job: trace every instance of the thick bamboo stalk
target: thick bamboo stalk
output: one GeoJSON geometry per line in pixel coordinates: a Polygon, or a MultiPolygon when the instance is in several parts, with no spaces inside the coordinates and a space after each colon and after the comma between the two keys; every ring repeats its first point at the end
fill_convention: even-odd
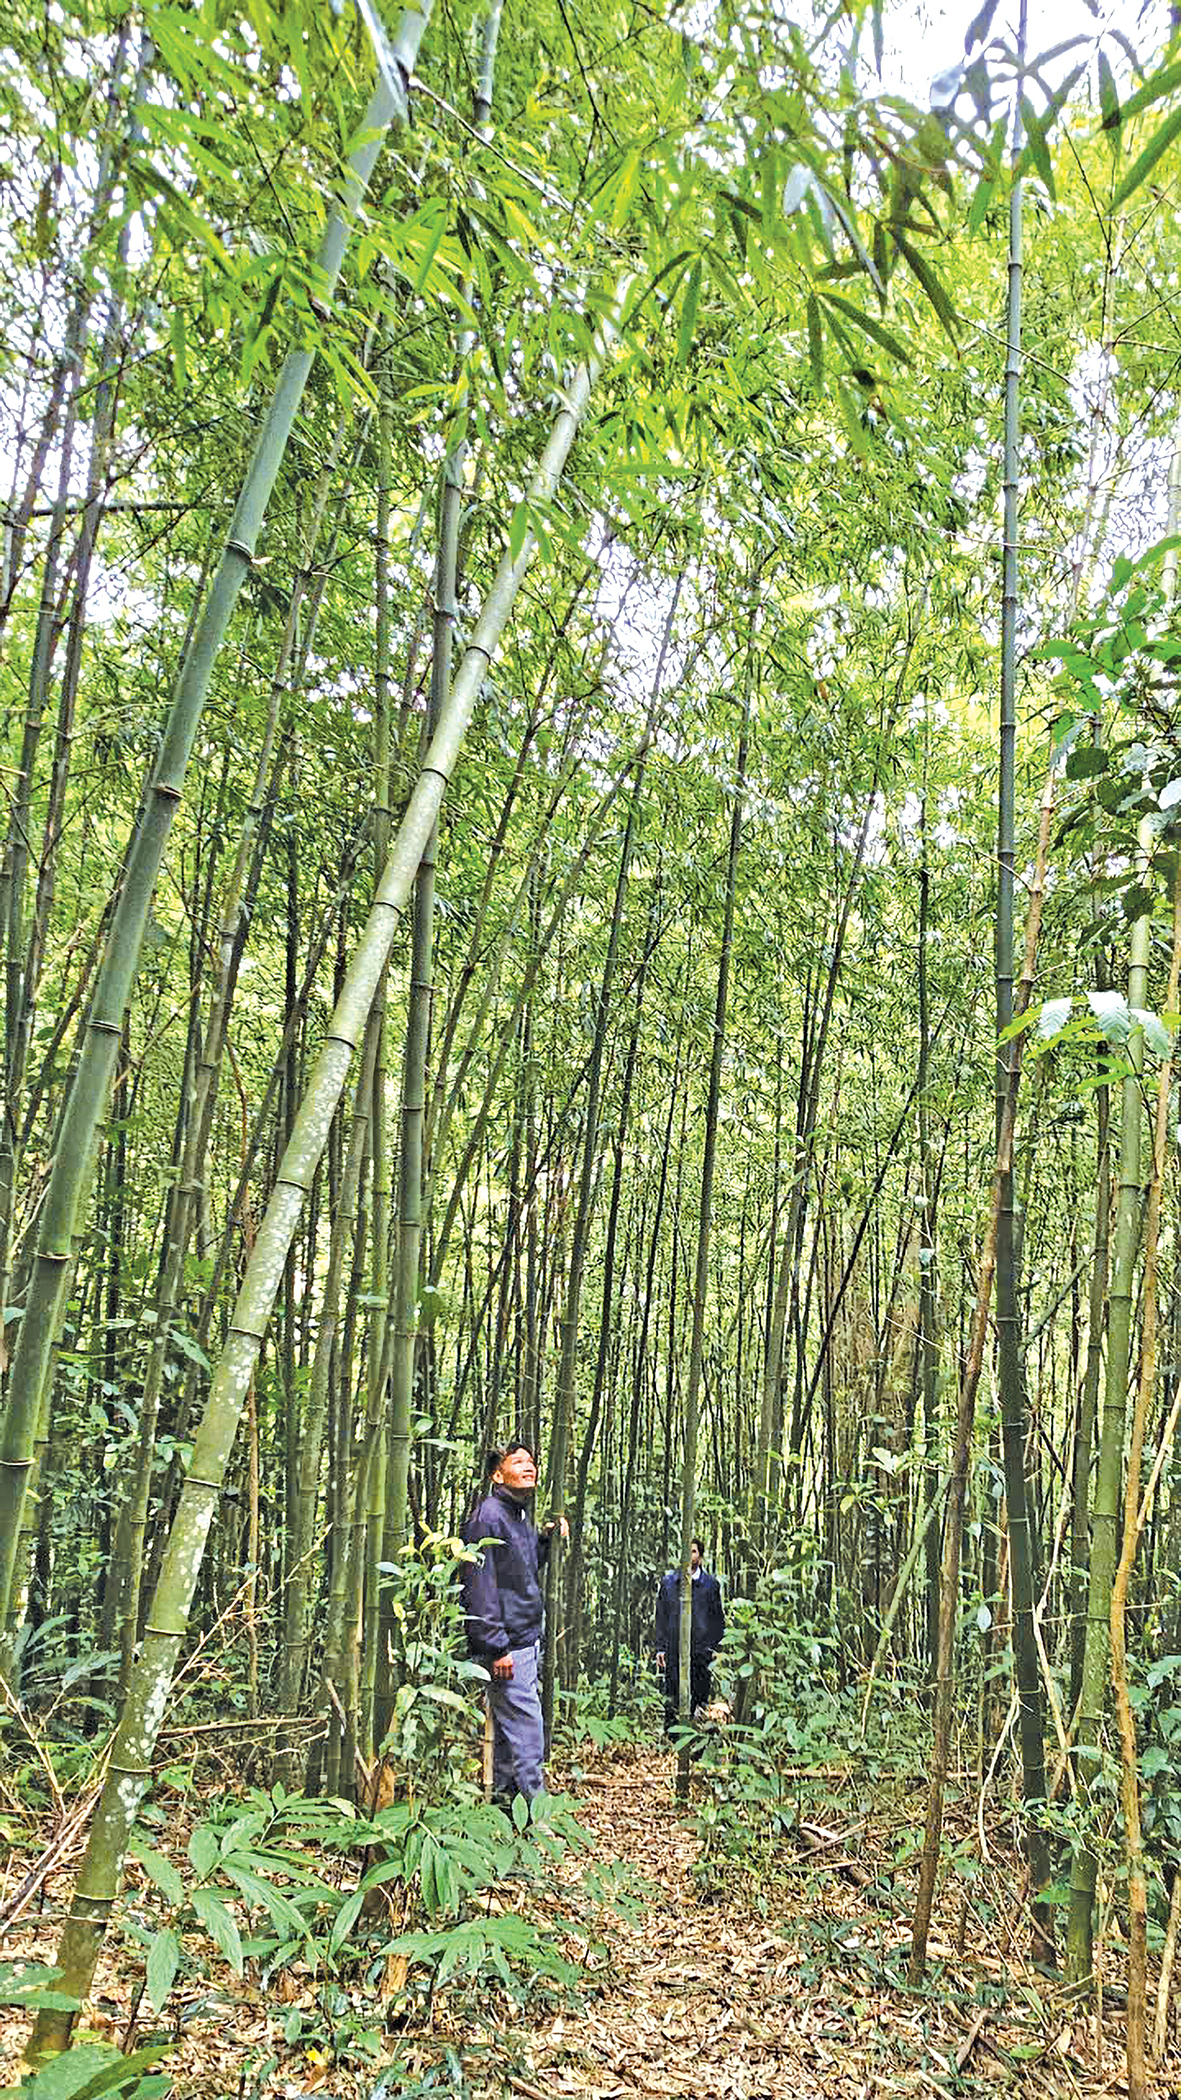
{"type": "Polygon", "coordinates": [[[698,1427],[703,1366],[706,1299],[708,1287],[714,1169],[726,1031],[738,864],[742,837],[751,712],[755,673],[755,600],[753,589],[747,615],[750,625],[730,827],[722,939],[719,953],[705,1122],[693,1287],[690,1351],[684,1405],[681,1488],[678,1718],[685,1737],[678,1759],[676,1790],[678,1801],[688,1801],[690,1772],[689,1726],[691,1702],[692,1545],[695,1522],[698,1427]]]}
{"type": "MultiPolygon", "coordinates": [[[[1025,1839],[1033,1893],[1033,1950],[1036,1959],[1053,1962],[1053,1913],[1038,1896],[1050,1879],[1050,1858],[1039,1814],[1046,1792],[1041,1680],[1033,1628],[1033,1553],[1025,1467],[1026,1413],[1018,1288],[1013,1166],[1011,1159],[1002,1176],[996,1245],[997,1366],[1008,1533],[1014,1669],[1018,1698],[1024,1798],[1029,1808],[1025,1839]]],[[[1018,97],[1013,132],[1014,172],[1010,192],[1007,330],[1006,334],[1000,751],[998,794],[998,892],[996,928],[997,1130],[999,1135],[1016,1045],[1004,1035],[1011,1019],[1014,947],[1016,698],[1019,567],[1019,492],[1023,185],[1017,169],[1024,144],[1021,105],[1027,30],[1027,0],[1020,0],[1017,43],[1018,97]]]]}
{"type": "MultiPolygon", "coordinates": [[[[373,1124],[372,1293],[374,1308],[370,1324],[367,1390],[367,1442],[372,1448],[366,1495],[358,1743],[363,1761],[372,1765],[388,1722],[388,1675],[383,1628],[380,1574],[387,1503],[387,1445],[383,1434],[385,1387],[384,1365],[389,1279],[388,1245],[390,1184],[385,1097],[388,1072],[386,1039],[387,969],[377,991],[377,1041],[372,1112],[373,1124]]],[[[379,869],[388,855],[391,819],[389,544],[393,425],[389,355],[379,358],[377,440],[377,541],[375,563],[375,860],[379,869]]]]}
{"type": "MultiPolygon", "coordinates": [[[[1116,1564],[1128,1388],[1135,1267],[1140,1234],[1142,1182],[1141,1143],[1141,1076],[1143,1061],[1143,1030],[1133,1028],[1126,1048],[1130,1072],[1123,1082],[1118,1172],[1108,1315],[1108,1343],[1098,1470],[1095,1493],[1076,1769],[1080,1792],[1085,1796],[1098,1769],[1098,1738],[1108,1674],[1111,1600],[1116,1564]]],[[[1082,1842],[1074,1852],[1067,1932],[1067,1975],[1072,1982],[1083,1982],[1092,1971],[1092,1916],[1097,1873],[1096,1855],[1082,1842]]],[[[1128,1006],[1146,1006],[1151,919],[1145,915],[1135,922],[1131,933],[1128,1006]]],[[[1142,822],[1140,848],[1145,864],[1152,840],[1151,825],[1142,822]]]]}
{"type": "MultiPolygon", "coordinates": [[[[1140,1484],[1145,1432],[1156,1389],[1159,1315],[1158,1264],[1163,1186],[1169,1150],[1168,1127],[1172,1072],[1172,1056],[1163,1059],[1159,1075],[1144,1237],[1140,1363],[1129,1448],[1121,1552],[1112,1587],[1110,1606],[1111,1671],[1121,1748],[1121,1787],[1128,1880],[1128,1999],[1126,2059],[1129,2100],[1147,2100],[1147,1935],[1148,1881],[1144,1855],[1135,1721],[1129,1693],[1126,1647],[1126,1618],[1128,1587],[1152,1491],[1140,1503],[1140,1484]]],[[[1172,953],[1164,1009],[1176,1011],[1181,970],[1181,868],[1174,883],[1172,953]]],[[[1154,1483],[1165,1453],[1159,1450],[1154,1483]]]]}
{"type": "MultiPolygon", "coordinates": [[[[955,1632],[959,1606],[960,1563],[969,1454],[979,1382],[983,1367],[996,1255],[997,1228],[1005,1173],[1010,1172],[1022,1062],[1022,1035],[1014,1039],[1018,1047],[1011,1062],[992,1185],[990,1217],[981,1254],[970,1343],[960,1388],[944,1533],[930,1787],[923,1849],[912,1932],[909,1977],[914,1986],[923,1981],[938,1869],[945,1787],[950,1764],[955,1632]]],[[[1043,789],[1036,861],[1026,920],[1023,972],[1013,1004],[1014,1019],[1027,1011],[1034,981],[1054,799],[1055,775],[1050,769],[1043,789]]]]}
{"type": "Polygon", "coordinates": [[[295,675],[289,678],[299,636],[300,616],[311,580],[311,567],[345,434],[342,421],[316,488],[268,697],[268,707],[251,792],[220,909],[219,965],[206,1026],[199,1040],[183,1159],[168,1205],[165,1255],[157,1297],[155,1331],[141,1399],[135,1474],[120,1518],[117,1573],[121,1618],[121,1689],[126,1689],[139,1636],[139,1611],[150,1484],[160,1401],[182,1276],[205,1178],[207,1154],[238,973],[280,783],[291,750],[288,738],[274,754],[281,713],[300,685],[314,637],[319,598],[315,597],[295,675]]]}

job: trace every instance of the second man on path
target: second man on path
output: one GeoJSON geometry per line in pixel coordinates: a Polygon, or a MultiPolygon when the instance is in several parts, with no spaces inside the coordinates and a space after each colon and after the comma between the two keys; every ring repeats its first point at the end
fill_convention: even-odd
{"type": "MultiPolygon", "coordinates": [[[[692,1591],[691,1640],[690,1657],[691,1711],[697,1717],[708,1704],[712,1691],[711,1664],[726,1629],[719,1582],[703,1565],[703,1542],[694,1538],[691,1549],[692,1591]]],[[[679,1691],[680,1569],[672,1568],[662,1578],[657,1601],[655,1634],[657,1666],[665,1672],[665,1733],[676,1723],[679,1691]]]]}

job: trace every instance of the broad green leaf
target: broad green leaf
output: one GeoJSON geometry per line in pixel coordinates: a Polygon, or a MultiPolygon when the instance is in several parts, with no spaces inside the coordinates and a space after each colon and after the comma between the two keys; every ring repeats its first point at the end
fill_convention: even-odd
{"type": "Polygon", "coordinates": [[[120,2052],[108,2044],[85,2042],[76,2043],[41,2067],[30,2080],[19,2088],[20,2100],[78,2100],[93,2087],[95,2079],[110,2067],[123,2061],[120,2052]]]}
{"type": "Polygon", "coordinates": [[[220,1847],[216,1833],[206,1823],[195,1827],[191,1834],[187,1850],[190,1863],[197,1874],[203,1878],[210,1874],[218,1859],[220,1847]]]}
{"type": "Polygon", "coordinates": [[[350,1894],[341,1905],[333,1921],[329,1937],[328,1950],[330,1955],[334,1955],[344,1943],[361,1910],[365,1894],[360,1888],[350,1894]]]}
{"type": "Polygon", "coordinates": [[[240,1935],[236,1922],[223,1901],[209,1889],[196,1889],[190,1898],[193,1908],[204,1927],[236,1973],[242,1975],[243,1957],[240,1935]]]}
{"type": "Polygon", "coordinates": [[[1061,1032],[1070,1018],[1073,1008],[1073,1000],[1069,997],[1063,997],[1042,1002],[1037,1023],[1037,1035],[1040,1040],[1047,1041],[1061,1032]]]}
{"type": "Polygon", "coordinates": [[[1087,1001],[1103,1036],[1110,1042],[1121,1044],[1127,1040],[1132,1024],[1126,999],[1118,991],[1094,989],[1087,992],[1087,1001]]]}
{"type": "Polygon", "coordinates": [[[164,1927],[156,1934],[149,1951],[146,1969],[146,1987],[149,2000],[155,2012],[160,2015],[171,1990],[178,1969],[181,1953],[181,1944],[177,1934],[171,1927],[164,1927]]]}
{"type": "Polygon", "coordinates": [[[1107,772],[1110,766],[1110,758],[1105,750],[1091,743],[1079,747],[1071,751],[1066,759],[1065,772],[1067,779],[1076,780],[1094,777],[1107,772]]]}
{"type": "Polygon", "coordinates": [[[1170,1036],[1160,1017],[1156,1013],[1146,1009],[1135,1007],[1130,1010],[1132,1020],[1142,1028],[1145,1041],[1154,1054],[1163,1060],[1169,1056],[1171,1047],[1170,1036]]]}
{"type": "Polygon", "coordinates": [[[198,1343],[178,1327],[174,1326],[170,1329],[170,1342],[187,1358],[206,1371],[211,1370],[210,1360],[198,1343]]]}
{"type": "Polygon", "coordinates": [[[175,1909],[181,1907],[185,1900],[184,1884],[174,1864],[163,1854],[147,1845],[138,1837],[132,1841],[131,1850],[142,1866],[148,1877],[175,1909]]]}
{"type": "Polygon", "coordinates": [[[1151,913],[1154,899],[1152,891],[1145,884],[1133,883],[1122,892],[1120,900],[1125,918],[1130,922],[1146,917],[1151,913]]]}

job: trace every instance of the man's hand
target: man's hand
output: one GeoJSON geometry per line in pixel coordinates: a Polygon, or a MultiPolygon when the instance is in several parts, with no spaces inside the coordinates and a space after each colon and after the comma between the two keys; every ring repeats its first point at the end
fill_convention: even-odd
{"type": "Polygon", "coordinates": [[[492,1675],[494,1679],[504,1682],[512,1680],[514,1673],[513,1660],[511,1652],[495,1659],[492,1666],[492,1675]]]}
{"type": "Polygon", "coordinates": [[[568,1542],[570,1535],[569,1523],[566,1516],[563,1514],[556,1517],[551,1517],[543,1527],[545,1534],[550,1535],[558,1529],[564,1542],[568,1542]]]}
{"type": "Polygon", "coordinates": [[[665,1653],[662,1651],[656,1653],[655,1659],[656,1667],[660,1670],[665,1669],[665,1653]]]}

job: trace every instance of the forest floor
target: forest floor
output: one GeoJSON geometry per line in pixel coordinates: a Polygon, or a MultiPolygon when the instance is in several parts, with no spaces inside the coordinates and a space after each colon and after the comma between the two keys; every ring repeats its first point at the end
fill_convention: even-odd
{"type": "MultiPolygon", "coordinates": [[[[933,1926],[929,1990],[915,1994],[904,1984],[914,1866],[897,1867],[900,1834],[922,1828],[923,1793],[898,1782],[870,1798],[836,1768],[825,1779],[823,1816],[806,1815],[783,1846],[771,1877],[758,1880],[739,1864],[701,1877],[698,1839],[672,1803],[675,1759],[662,1748],[588,1755],[566,1779],[592,1845],[561,1859],[557,1883],[506,1882],[488,1907],[547,1922],[571,1899],[563,1951],[586,1969],[575,1995],[539,1992],[523,2007],[476,2000],[453,1985],[408,2013],[387,2005],[381,2055],[368,2064],[343,2049],[284,2039],[293,2004],[316,2001],[313,1980],[283,1971],[266,1993],[215,1965],[205,1982],[178,1980],[164,2018],[172,2033],[170,2100],[291,2100],[316,2092],[354,2100],[434,2095],[470,2100],[695,2096],[699,2100],[848,2100],[1008,2093],[1085,2100],[1125,2091],[1118,1945],[1107,1950],[1108,2009],[1070,2009],[1060,1988],[1027,1965],[1017,1860],[1000,1848],[1001,1824],[991,1834],[992,1868],[965,1882],[949,1876],[933,1926]]],[[[122,2043],[143,1985],[143,1950],[112,1937],[85,2020],[89,2034],[122,2043]]],[[[2,1950],[5,1960],[52,1958],[49,1913],[24,1919],[2,1950]]],[[[0,2086],[17,2081],[24,2021],[0,2010],[0,2086]]],[[[10,1856],[9,1887],[31,1857],[37,1833],[29,1826],[10,1856]]],[[[1181,2055],[1175,2053],[1157,2074],[1158,2093],[1181,2093],[1181,2055]]],[[[179,1815],[169,1837],[183,1859],[186,1819],[179,1815]]],[[[54,1911],[69,1892],[66,1870],[50,1890],[54,1911]]],[[[383,2007],[371,2002],[357,2016],[382,2027],[383,2007]]],[[[158,2026],[144,2005],[135,2045],[158,2026]]]]}

